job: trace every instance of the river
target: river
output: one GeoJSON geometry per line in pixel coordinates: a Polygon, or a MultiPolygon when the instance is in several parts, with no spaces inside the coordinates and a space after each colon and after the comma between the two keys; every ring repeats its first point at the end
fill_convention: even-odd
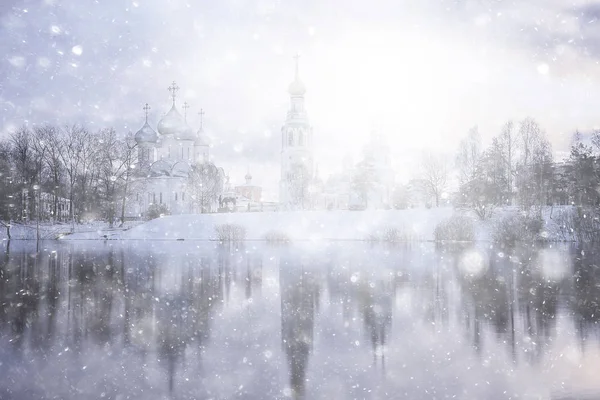
{"type": "Polygon", "coordinates": [[[355,242],[314,243],[274,246],[253,241],[231,246],[208,242],[116,241],[44,242],[4,241],[0,258],[0,399],[270,399],[302,398],[309,399],[535,399],[600,398],[600,383],[596,377],[600,362],[600,260],[593,250],[566,246],[537,248],[491,249],[488,243],[474,246],[440,246],[426,242],[389,247],[355,242]]]}

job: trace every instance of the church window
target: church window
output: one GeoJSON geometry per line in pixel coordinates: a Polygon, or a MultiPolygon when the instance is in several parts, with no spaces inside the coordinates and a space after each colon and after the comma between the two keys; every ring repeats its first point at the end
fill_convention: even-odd
{"type": "Polygon", "coordinates": [[[181,157],[183,160],[184,156],[184,150],[182,146],[181,151],[181,157]]]}
{"type": "Polygon", "coordinates": [[[148,203],[152,203],[152,194],[150,193],[148,193],[148,203]]]}
{"type": "Polygon", "coordinates": [[[179,200],[178,199],[178,195],[176,191],[175,193],[175,201],[179,200]]]}
{"type": "Polygon", "coordinates": [[[187,154],[188,152],[187,159],[190,160],[190,147],[188,147],[188,151],[187,154]]]}
{"type": "Polygon", "coordinates": [[[299,133],[298,142],[299,146],[303,146],[304,144],[304,136],[301,132],[299,133]]]}
{"type": "Polygon", "coordinates": [[[162,204],[162,192],[160,192],[159,195],[159,203],[162,204]]]}
{"type": "Polygon", "coordinates": [[[290,131],[288,134],[288,144],[289,146],[293,146],[294,144],[293,135],[293,131],[290,131]]]}
{"type": "Polygon", "coordinates": [[[156,194],[157,193],[153,192],[153,203],[156,203],[156,194]]]}
{"type": "Polygon", "coordinates": [[[168,156],[170,159],[171,155],[171,146],[168,146],[168,156]]]}
{"type": "Polygon", "coordinates": [[[181,197],[182,201],[185,201],[185,192],[182,192],[182,196],[181,197]]]}

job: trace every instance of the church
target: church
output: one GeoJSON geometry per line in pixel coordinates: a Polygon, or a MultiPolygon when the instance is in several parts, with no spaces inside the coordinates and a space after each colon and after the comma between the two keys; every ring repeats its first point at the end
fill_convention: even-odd
{"type": "Polygon", "coordinates": [[[174,81],[169,88],[172,100],[172,108],[159,120],[156,131],[149,125],[148,112],[150,108],[147,103],[144,108],[146,116],[145,123],[137,132],[134,137],[137,147],[136,173],[132,185],[134,200],[130,202],[128,215],[140,217],[144,217],[152,206],[159,206],[173,214],[217,211],[218,205],[217,199],[222,190],[221,186],[225,175],[223,168],[219,168],[210,162],[209,147],[209,140],[203,129],[202,122],[203,110],[200,114],[201,118],[199,130],[195,131],[187,124],[187,103],[183,104],[184,115],[182,116],[176,105],[176,95],[179,88],[174,81]],[[213,176],[215,185],[211,193],[206,193],[207,200],[199,201],[197,191],[191,190],[190,183],[195,165],[204,165],[213,176]]]}
{"type": "Polygon", "coordinates": [[[133,198],[129,203],[127,215],[134,218],[146,217],[151,210],[165,211],[171,214],[287,210],[390,208],[395,177],[390,164],[389,147],[381,134],[372,133],[370,142],[364,148],[362,161],[354,165],[346,158],[341,174],[332,175],[325,183],[320,177],[315,164],[313,149],[314,143],[313,132],[305,106],[306,88],[299,75],[298,57],[296,57],[295,76],[288,88],[291,103],[281,130],[281,166],[279,186],[279,200],[278,204],[261,202],[261,187],[251,184],[252,176],[248,170],[244,184],[234,186],[222,167],[217,167],[212,161],[210,155],[210,141],[203,129],[203,111],[200,112],[200,128],[196,131],[188,125],[187,118],[188,103],[183,103],[183,116],[176,106],[176,96],[179,88],[174,81],[169,88],[172,101],[171,109],[159,120],[155,131],[148,121],[149,105],[144,105],[145,121],[134,137],[137,147],[137,157],[131,191],[133,198]]]}
{"type": "Polygon", "coordinates": [[[389,146],[382,134],[375,129],[371,134],[370,141],[363,147],[363,159],[355,165],[346,156],[341,173],[330,176],[325,183],[320,177],[315,163],[313,151],[313,130],[310,124],[305,106],[305,98],[306,88],[299,76],[298,57],[296,57],[296,68],[294,81],[289,85],[290,105],[285,122],[281,131],[281,168],[279,200],[281,210],[331,209],[354,209],[358,210],[370,208],[383,209],[392,207],[392,198],[395,176],[391,164],[389,146]]]}

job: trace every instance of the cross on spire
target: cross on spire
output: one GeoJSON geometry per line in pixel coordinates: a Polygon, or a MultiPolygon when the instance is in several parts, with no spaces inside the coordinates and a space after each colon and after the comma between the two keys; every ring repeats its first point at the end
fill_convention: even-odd
{"type": "Polygon", "coordinates": [[[168,89],[171,93],[171,96],[173,101],[173,105],[175,105],[175,100],[177,91],[180,89],[177,85],[175,81],[173,81],[171,85],[171,86],[168,87],[168,89]]]}
{"type": "Polygon", "coordinates": [[[293,57],[295,60],[295,75],[297,79],[299,76],[299,63],[300,55],[299,53],[295,53],[297,54],[293,57]]]}
{"type": "Polygon", "coordinates": [[[145,113],[145,117],[146,123],[148,122],[148,118],[149,110],[152,108],[147,104],[149,103],[145,103],[144,107],[143,108],[143,109],[145,113]]]}
{"type": "Polygon", "coordinates": [[[185,101],[182,107],[184,111],[184,119],[186,123],[187,121],[187,109],[191,108],[190,107],[188,103],[186,102],[185,101]]]}
{"type": "Polygon", "coordinates": [[[203,117],[205,113],[202,108],[198,114],[199,116],[200,114],[200,129],[204,128],[203,127],[203,117]]]}

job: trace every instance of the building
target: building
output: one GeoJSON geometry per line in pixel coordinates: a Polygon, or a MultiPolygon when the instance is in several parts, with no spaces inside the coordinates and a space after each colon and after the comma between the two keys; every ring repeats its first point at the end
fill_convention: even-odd
{"type": "Polygon", "coordinates": [[[314,174],[313,149],[313,134],[305,107],[305,97],[306,89],[299,76],[298,56],[296,59],[295,80],[289,85],[288,92],[290,96],[290,107],[287,113],[287,117],[281,131],[282,146],[281,155],[280,195],[279,200],[283,209],[302,209],[311,208],[310,189],[314,174]]]}
{"type": "Polygon", "coordinates": [[[252,184],[252,176],[249,170],[245,176],[245,182],[243,185],[239,185],[235,187],[235,191],[238,195],[242,196],[252,202],[257,203],[261,201],[262,197],[262,187],[258,186],[252,184]]]}
{"type": "Polygon", "coordinates": [[[176,106],[176,94],[179,88],[174,81],[169,88],[172,99],[172,107],[158,122],[156,131],[149,125],[148,114],[150,107],[146,104],[144,108],[146,116],[144,125],[135,135],[137,150],[136,176],[132,184],[132,192],[135,196],[127,211],[128,217],[143,217],[152,205],[161,205],[167,208],[171,214],[217,211],[217,198],[221,194],[224,175],[224,171],[210,162],[209,141],[203,129],[202,120],[203,112],[201,111],[200,129],[196,132],[187,124],[187,103],[183,104],[184,113],[183,117],[176,106]],[[211,175],[211,186],[205,185],[205,193],[194,192],[190,186],[190,176],[194,165],[204,165],[211,175]],[[200,201],[197,197],[206,197],[200,201]]]}

